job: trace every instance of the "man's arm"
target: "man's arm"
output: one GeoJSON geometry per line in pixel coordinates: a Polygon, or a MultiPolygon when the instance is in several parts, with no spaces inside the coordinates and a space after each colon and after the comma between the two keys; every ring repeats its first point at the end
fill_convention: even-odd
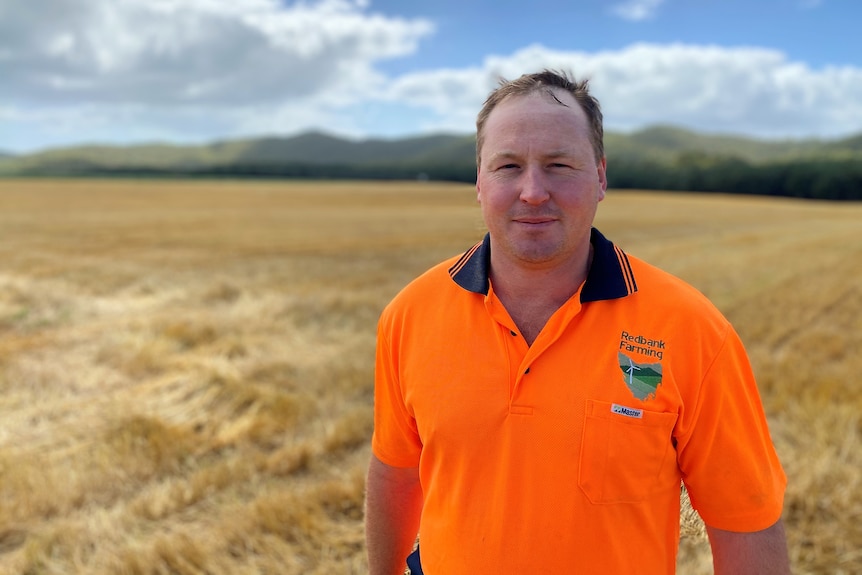
{"type": "Polygon", "coordinates": [[[370,575],[403,575],[406,565],[405,559],[411,552],[416,538],[422,506],[422,494],[418,468],[401,468],[389,466],[372,454],[366,485],[366,542],[370,575]]]}
{"type": "Polygon", "coordinates": [[[787,575],[791,574],[784,529],[780,518],[774,525],[761,531],[746,533],[727,531],[711,527],[706,527],[712,550],[715,575],[787,575]]]}

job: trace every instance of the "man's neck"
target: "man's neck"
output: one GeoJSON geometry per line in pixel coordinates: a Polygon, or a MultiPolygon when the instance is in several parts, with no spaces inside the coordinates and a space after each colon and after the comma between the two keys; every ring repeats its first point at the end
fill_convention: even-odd
{"type": "Polygon", "coordinates": [[[493,249],[492,254],[490,276],[494,291],[529,344],[533,342],[549,318],[577,292],[585,280],[592,260],[592,246],[590,245],[587,253],[569,262],[546,267],[522,265],[508,261],[495,261],[493,249]]]}

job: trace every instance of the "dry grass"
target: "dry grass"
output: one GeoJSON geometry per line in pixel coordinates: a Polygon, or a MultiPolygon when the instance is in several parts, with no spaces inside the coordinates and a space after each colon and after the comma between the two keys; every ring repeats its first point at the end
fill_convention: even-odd
{"type": "MultiPolygon", "coordinates": [[[[432,184],[0,180],[0,532],[0,573],[51,574],[364,573],[361,512],[371,419],[374,325],[380,309],[403,284],[433,263],[464,250],[483,233],[471,186],[432,184]]],[[[598,226],[624,248],[686,278],[708,294],[730,317],[747,343],[762,389],[775,441],[790,478],[785,513],[795,573],[862,573],[862,392],[859,387],[862,370],[862,206],[760,199],[612,192],[600,210],[598,226]]],[[[699,523],[685,519],[680,564],[684,573],[709,573],[709,553],[699,523]]]]}

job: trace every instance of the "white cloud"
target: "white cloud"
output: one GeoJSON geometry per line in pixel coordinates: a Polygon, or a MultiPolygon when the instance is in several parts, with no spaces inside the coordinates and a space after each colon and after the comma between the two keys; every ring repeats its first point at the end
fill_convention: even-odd
{"type": "Polygon", "coordinates": [[[390,97],[412,101],[434,110],[440,116],[440,126],[450,126],[452,118],[464,118],[461,130],[473,129],[466,117],[473,118],[497,75],[510,78],[546,67],[571,70],[577,77],[590,77],[593,91],[601,101],[608,130],[627,130],[657,123],[669,123],[706,131],[733,132],[772,137],[833,136],[862,130],[862,69],[850,67],[813,69],[804,63],[791,61],[781,51],[747,47],[728,48],[716,46],[635,44],[620,50],[594,53],[554,51],[535,45],[506,56],[493,56],[486,59],[482,67],[474,70],[448,70],[405,75],[392,84],[390,97]]]}
{"type": "Polygon", "coordinates": [[[6,102],[55,103],[87,101],[120,104],[172,105],[176,104],[235,105],[275,101],[369,85],[380,80],[373,72],[373,62],[412,53],[421,38],[433,31],[429,21],[386,18],[366,12],[364,2],[332,0],[285,5],[277,0],[124,0],[47,0],[23,2],[4,0],[0,12],[0,75],[4,80],[0,95],[6,102]]]}
{"type": "Polygon", "coordinates": [[[569,69],[579,76],[589,76],[603,107],[608,130],[627,130],[657,123],[671,123],[707,131],[736,132],[769,137],[833,136],[862,132],[862,69],[853,66],[813,68],[776,50],[752,47],[641,44],[596,53],[553,51],[536,44],[506,55],[492,55],[472,67],[435,69],[387,77],[378,65],[382,60],[412,54],[433,30],[432,22],[377,16],[365,0],[322,0],[286,3],[281,0],[63,0],[0,0],[0,120],[3,124],[1,146],[21,150],[73,142],[163,140],[195,142],[268,133],[288,134],[315,128],[352,136],[401,135],[438,131],[472,132],[476,113],[500,76],[508,78],[547,67],[569,69]]]}
{"type": "Polygon", "coordinates": [[[624,19],[632,21],[640,21],[652,18],[664,0],[629,0],[613,7],[613,13],[624,19]]]}
{"type": "Polygon", "coordinates": [[[166,121],[163,132],[169,135],[183,116],[208,112],[213,116],[244,117],[265,106],[278,107],[290,106],[308,111],[308,116],[375,90],[385,79],[375,68],[376,62],[414,52],[422,38],[434,32],[431,22],[384,17],[370,12],[365,0],[323,0],[287,3],[277,0],[45,0],[36,1],[0,0],[0,105],[23,121],[22,110],[49,118],[65,108],[74,117],[92,116],[92,121],[113,117],[118,121],[150,112],[153,122],[166,121]]]}

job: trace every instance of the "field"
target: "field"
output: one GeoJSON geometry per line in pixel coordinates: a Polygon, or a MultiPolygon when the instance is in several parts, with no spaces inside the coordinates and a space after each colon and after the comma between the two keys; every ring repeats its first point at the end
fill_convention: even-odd
{"type": "MultiPolygon", "coordinates": [[[[471,186],[395,183],[293,183],[258,181],[0,180],[0,574],[325,574],[365,572],[362,525],[364,477],[371,427],[374,327],[378,313],[399,288],[434,262],[465,250],[484,233],[471,186]]],[[[784,509],[794,573],[862,574],[862,205],[754,198],[612,191],[600,208],[597,226],[624,249],[685,278],[711,297],[736,326],[748,348],[760,383],[774,441],[790,480],[784,509]]],[[[710,573],[710,551],[695,517],[684,514],[679,573],[710,573]]]]}

